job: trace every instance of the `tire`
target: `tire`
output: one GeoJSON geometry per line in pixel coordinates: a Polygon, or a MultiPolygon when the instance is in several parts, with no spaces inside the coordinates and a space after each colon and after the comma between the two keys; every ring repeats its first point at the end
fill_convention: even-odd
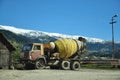
{"type": "Polygon", "coordinates": [[[77,61],[72,61],[70,65],[70,69],[72,70],[76,70],[76,71],[80,69],[80,63],[77,61]]]}
{"type": "Polygon", "coordinates": [[[38,60],[37,60],[35,64],[35,68],[37,69],[41,69],[45,68],[45,61],[42,59],[38,60]]]}
{"type": "Polygon", "coordinates": [[[63,70],[67,70],[70,69],[70,62],[68,61],[62,61],[61,63],[61,67],[63,70]]]}

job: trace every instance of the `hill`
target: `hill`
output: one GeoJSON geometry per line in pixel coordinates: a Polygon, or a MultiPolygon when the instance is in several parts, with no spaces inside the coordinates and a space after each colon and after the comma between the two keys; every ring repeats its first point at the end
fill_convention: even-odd
{"type": "MultiPolygon", "coordinates": [[[[23,44],[32,42],[33,43],[45,43],[49,42],[54,41],[61,38],[67,38],[76,39],[80,36],[68,35],[67,35],[56,33],[51,33],[40,31],[29,30],[14,28],[16,27],[6,26],[0,26],[0,33],[1,31],[4,35],[14,46],[19,47],[19,51],[21,49],[23,44]]],[[[94,58],[99,57],[99,58],[102,57],[106,57],[110,58],[111,56],[112,51],[112,47],[111,47],[112,45],[110,41],[108,41],[101,39],[95,38],[91,38],[82,36],[80,37],[84,37],[87,41],[87,53],[84,55],[90,58],[92,57],[92,58],[96,57],[94,58]]],[[[120,58],[120,43],[115,43],[115,54],[116,58],[120,58]]]]}

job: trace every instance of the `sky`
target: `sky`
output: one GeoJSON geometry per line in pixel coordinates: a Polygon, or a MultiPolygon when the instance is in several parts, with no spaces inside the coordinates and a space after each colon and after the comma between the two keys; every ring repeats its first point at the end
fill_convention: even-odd
{"type": "Polygon", "coordinates": [[[59,33],[63,34],[74,35],[86,36],[87,37],[100,38],[106,40],[111,40],[112,38],[112,25],[108,23],[111,22],[111,18],[116,14],[118,14],[118,17],[113,18],[118,22],[114,24],[114,35],[115,41],[120,41],[120,0],[0,0],[0,25],[15,26],[16,28],[20,28],[34,30],[49,32],[59,33]]]}

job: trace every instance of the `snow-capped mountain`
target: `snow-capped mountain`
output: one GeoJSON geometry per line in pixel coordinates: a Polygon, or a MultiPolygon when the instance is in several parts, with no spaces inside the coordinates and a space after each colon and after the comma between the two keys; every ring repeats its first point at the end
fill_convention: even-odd
{"type": "MultiPolygon", "coordinates": [[[[37,38],[38,37],[39,38],[41,36],[48,36],[53,37],[57,39],[61,38],[65,38],[78,39],[78,37],[80,37],[79,35],[69,35],[56,33],[52,33],[40,31],[30,30],[23,29],[12,27],[14,26],[6,26],[0,25],[0,29],[3,30],[7,30],[12,32],[16,34],[21,34],[21,35],[33,38],[37,38]]],[[[82,37],[83,37],[88,41],[86,42],[90,42],[97,43],[95,42],[104,43],[105,41],[105,40],[97,38],[92,38],[81,36],[82,37]]]]}

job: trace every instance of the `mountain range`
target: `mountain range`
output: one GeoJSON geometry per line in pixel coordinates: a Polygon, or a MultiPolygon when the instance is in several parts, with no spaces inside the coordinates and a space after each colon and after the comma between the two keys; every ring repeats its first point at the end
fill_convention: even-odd
{"type": "MultiPolygon", "coordinates": [[[[41,31],[31,30],[22,29],[11,26],[6,26],[0,25],[0,32],[2,32],[7,39],[13,43],[16,43],[17,45],[21,44],[23,45],[25,43],[30,42],[41,43],[45,43],[57,40],[58,39],[65,38],[78,39],[78,37],[84,37],[87,41],[87,50],[89,51],[89,55],[93,55],[93,54],[97,56],[111,56],[112,50],[112,45],[111,41],[107,41],[102,39],[96,38],[92,38],[83,36],[75,35],[69,35],[57,33],[53,33],[45,32],[41,31]],[[17,44],[18,42],[19,44],[17,44]]],[[[120,54],[120,43],[115,43],[115,50],[117,54],[120,54]]]]}
{"type": "MultiPolygon", "coordinates": [[[[25,30],[25,29],[16,28],[12,26],[2,26],[2,25],[0,25],[0,30],[7,30],[7,31],[10,31],[16,34],[22,35],[27,37],[31,37],[31,38],[39,38],[41,40],[41,36],[50,36],[50,37],[53,37],[57,39],[59,39],[59,38],[71,38],[71,39],[78,39],[78,37],[80,37],[80,36],[76,36],[76,35],[65,35],[65,34],[59,34],[59,33],[49,33],[49,32],[43,32],[43,31],[35,31],[35,30],[25,30]],[[40,38],[39,37],[40,37],[40,38]]],[[[92,42],[95,43],[96,42],[104,43],[106,41],[102,39],[99,39],[99,38],[90,38],[90,37],[84,37],[84,36],[81,36],[81,37],[84,37],[87,40],[87,42],[92,42]]]]}

